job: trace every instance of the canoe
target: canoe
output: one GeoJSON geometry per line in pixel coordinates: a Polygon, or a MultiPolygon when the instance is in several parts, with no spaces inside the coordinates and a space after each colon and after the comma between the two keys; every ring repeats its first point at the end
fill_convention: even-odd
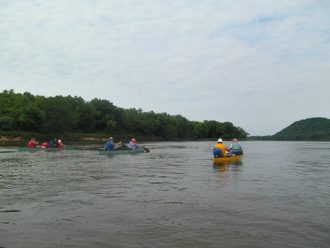
{"type": "Polygon", "coordinates": [[[219,157],[214,158],[213,160],[214,164],[225,164],[236,163],[240,161],[242,156],[240,155],[235,155],[235,156],[219,157]]]}
{"type": "Polygon", "coordinates": [[[41,151],[54,152],[64,150],[73,150],[77,149],[76,147],[72,146],[66,146],[62,148],[46,148],[38,147],[34,148],[24,147],[20,147],[19,146],[18,151],[25,152],[32,152],[41,151]]]}
{"type": "Polygon", "coordinates": [[[145,149],[141,147],[140,148],[132,149],[126,149],[110,150],[100,150],[99,153],[101,155],[110,155],[125,154],[129,154],[133,153],[131,154],[138,153],[144,153],[145,151],[145,149]]]}

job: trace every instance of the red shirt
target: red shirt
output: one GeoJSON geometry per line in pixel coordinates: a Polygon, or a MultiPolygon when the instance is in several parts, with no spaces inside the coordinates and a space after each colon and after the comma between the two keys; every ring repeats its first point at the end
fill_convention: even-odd
{"type": "Polygon", "coordinates": [[[31,148],[36,148],[37,144],[34,140],[30,140],[28,143],[28,147],[31,148]]]}
{"type": "Polygon", "coordinates": [[[62,140],[58,140],[57,143],[56,147],[59,148],[63,148],[64,146],[64,144],[60,141],[62,140]]]}

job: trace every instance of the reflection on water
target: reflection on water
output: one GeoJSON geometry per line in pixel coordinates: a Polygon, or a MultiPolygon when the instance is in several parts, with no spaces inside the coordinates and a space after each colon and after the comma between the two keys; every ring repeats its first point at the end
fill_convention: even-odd
{"type": "Polygon", "coordinates": [[[330,143],[326,142],[241,142],[245,153],[240,164],[213,165],[212,152],[212,142],[162,142],[147,144],[151,152],[147,153],[110,156],[99,155],[95,149],[71,150],[48,153],[43,151],[33,153],[17,152],[17,149],[0,147],[0,247],[220,247],[328,247],[330,227],[329,219],[330,189],[330,143]]]}
{"type": "Polygon", "coordinates": [[[233,161],[228,163],[222,164],[213,164],[213,168],[218,172],[223,173],[227,171],[240,171],[243,164],[243,162],[241,161],[233,161]]]}

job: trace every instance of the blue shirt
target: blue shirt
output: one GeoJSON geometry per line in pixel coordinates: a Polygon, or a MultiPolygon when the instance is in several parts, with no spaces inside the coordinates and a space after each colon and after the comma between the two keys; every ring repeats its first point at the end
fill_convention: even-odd
{"type": "Polygon", "coordinates": [[[115,145],[115,143],[111,140],[109,140],[105,145],[105,150],[113,150],[115,145]]]}
{"type": "Polygon", "coordinates": [[[233,143],[232,145],[231,143],[231,148],[234,150],[240,150],[238,151],[242,150],[241,146],[237,143],[233,143]]]}

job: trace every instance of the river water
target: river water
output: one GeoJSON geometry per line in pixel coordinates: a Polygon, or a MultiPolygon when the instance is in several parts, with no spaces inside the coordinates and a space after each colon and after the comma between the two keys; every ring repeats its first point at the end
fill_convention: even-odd
{"type": "Polygon", "coordinates": [[[0,147],[0,247],[10,248],[23,247],[192,247],[321,247],[330,247],[330,142],[241,142],[244,152],[242,164],[214,167],[212,160],[212,142],[166,142],[145,144],[150,148],[150,153],[109,156],[101,155],[92,150],[65,150],[58,152],[18,152],[16,148],[0,147]]]}

